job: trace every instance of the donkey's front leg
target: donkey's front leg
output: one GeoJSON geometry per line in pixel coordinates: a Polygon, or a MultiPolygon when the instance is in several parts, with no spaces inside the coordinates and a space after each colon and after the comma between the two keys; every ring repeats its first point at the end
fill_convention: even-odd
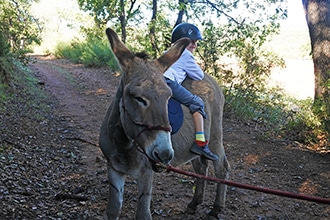
{"type": "Polygon", "coordinates": [[[150,210],[150,206],[152,194],[153,175],[153,171],[150,167],[146,168],[143,172],[142,171],[140,176],[137,180],[139,193],[138,204],[136,215],[136,219],[139,220],[150,220],[152,219],[150,210]]]}
{"type": "Polygon", "coordinates": [[[108,164],[108,170],[109,190],[108,201],[106,209],[107,218],[110,220],[115,220],[119,219],[120,212],[122,207],[124,189],[125,179],[125,175],[116,171],[108,164]]]}

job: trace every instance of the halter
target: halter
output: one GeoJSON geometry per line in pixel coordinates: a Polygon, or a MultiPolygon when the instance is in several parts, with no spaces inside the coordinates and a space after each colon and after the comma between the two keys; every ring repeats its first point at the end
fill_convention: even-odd
{"type": "Polygon", "coordinates": [[[171,126],[167,127],[168,126],[155,125],[151,125],[136,121],[127,110],[125,106],[124,97],[124,86],[122,86],[122,102],[121,107],[123,108],[124,112],[136,125],[142,126],[144,127],[133,139],[132,143],[136,148],[137,150],[147,156],[147,157],[152,163],[156,163],[156,161],[152,160],[146,153],[144,149],[138,144],[137,144],[136,140],[144,131],[149,130],[161,130],[169,132],[173,131],[172,130],[171,126]]]}

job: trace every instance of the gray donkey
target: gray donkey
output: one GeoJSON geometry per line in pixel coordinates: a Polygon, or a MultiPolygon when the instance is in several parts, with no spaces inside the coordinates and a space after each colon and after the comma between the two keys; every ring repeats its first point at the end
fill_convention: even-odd
{"type": "MultiPolygon", "coordinates": [[[[187,108],[183,107],[184,121],[180,130],[175,134],[171,136],[171,128],[168,117],[168,101],[171,96],[171,91],[164,81],[163,74],[179,57],[190,41],[184,38],[180,40],[158,59],[152,60],[134,54],[121,42],[114,31],[108,28],[106,33],[113,51],[122,67],[123,73],[116,95],[107,112],[100,130],[99,145],[107,160],[109,187],[108,203],[106,210],[108,219],[119,219],[123,198],[126,174],[132,176],[137,182],[139,193],[135,219],[146,220],[152,219],[150,207],[152,192],[153,169],[157,170],[156,164],[169,164],[177,166],[191,161],[194,169],[199,174],[206,175],[209,163],[206,159],[189,152],[190,146],[194,139],[194,125],[192,117],[187,108]]],[[[222,119],[223,114],[224,96],[219,86],[207,73],[202,81],[186,80],[183,85],[204,100],[206,112],[208,116],[205,122],[205,135],[208,140],[211,151],[218,155],[219,160],[212,161],[216,177],[227,180],[229,165],[224,151],[223,142],[222,119]]],[[[208,216],[211,219],[218,219],[218,214],[225,205],[226,185],[218,183],[216,191],[215,200],[211,211],[208,216]]],[[[192,200],[188,205],[186,212],[193,214],[198,204],[202,203],[206,184],[204,180],[197,179],[195,193],[192,200]]]]}

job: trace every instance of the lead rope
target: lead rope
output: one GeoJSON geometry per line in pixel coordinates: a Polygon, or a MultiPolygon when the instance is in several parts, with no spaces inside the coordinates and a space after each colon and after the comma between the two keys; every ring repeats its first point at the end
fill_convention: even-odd
{"type": "Polygon", "coordinates": [[[169,164],[166,168],[167,172],[173,171],[174,172],[197,178],[206,180],[220,183],[241,188],[257,191],[269,194],[272,194],[287,197],[304,200],[320,203],[326,204],[330,204],[330,199],[311,196],[303,194],[294,193],[285,191],[278,190],[255,186],[236,182],[227,180],[225,180],[213,177],[206,176],[187,171],[182,170],[174,167],[170,165],[169,164]]]}

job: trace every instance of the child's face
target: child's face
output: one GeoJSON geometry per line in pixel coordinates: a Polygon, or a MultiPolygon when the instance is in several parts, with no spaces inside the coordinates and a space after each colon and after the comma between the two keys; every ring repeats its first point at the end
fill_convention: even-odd
{"type": "Polygon", "coordinates": [[[190,44],[185,48],[190,51],[192,53],[193,53],[197,46],[197,40],[191,40],[190,44]]]}

